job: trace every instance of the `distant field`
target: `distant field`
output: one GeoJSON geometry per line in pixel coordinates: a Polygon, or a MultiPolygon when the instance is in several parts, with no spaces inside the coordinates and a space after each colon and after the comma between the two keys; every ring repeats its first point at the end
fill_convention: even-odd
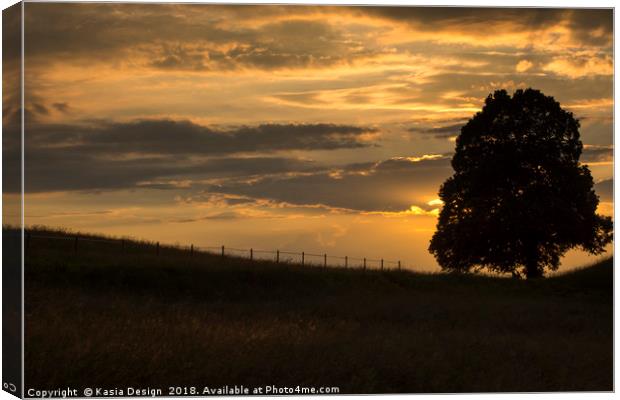
{"type": "Polygon", "coordinates": [[[538,281],[441,274],[419,274],[403,271],[370,271],[304,267],[221,257],[164,248],[158,257],[147,242],[141,249],[100,243],[83,244],[75,254],[70,240],[32,239],[26,253],[26,388],[48,389],[62,387],[98,386],[107,388],[189,386],[338,386],[341,393],[363,393],[612,390],[613,298],[612,259],[565,275],[538,281]]]}

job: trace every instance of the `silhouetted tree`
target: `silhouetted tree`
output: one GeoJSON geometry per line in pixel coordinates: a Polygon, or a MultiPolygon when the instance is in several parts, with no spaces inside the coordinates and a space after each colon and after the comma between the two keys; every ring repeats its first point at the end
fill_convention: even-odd
{"type": "Polygon", "coordinates": [[[444,204],[429,249],[444,270],[476,271],[486,268],[491,271],[512,273],[519,276],[524,273],[528,279],[543,276],[545,269],[557,270],[560,258],[569,249],[579,247],[593,254],[600,254],[612,239],[613,224],[610,217],[596,215],[598,199],[593,189],[593,180],[588,168],[578,162],[582,149],[579,132],[579,122],[556,101],[537,90],[516,90],[511,98],[504,89],[497,91],[486,99],[483,109],[464,125],[457,139],[452,164],[455,173],[441,185],[439,195],[444,204]]]}

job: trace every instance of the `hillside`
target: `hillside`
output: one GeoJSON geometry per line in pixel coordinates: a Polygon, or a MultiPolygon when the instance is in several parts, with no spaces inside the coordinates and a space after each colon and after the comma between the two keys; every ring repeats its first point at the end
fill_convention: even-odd
{"type": "Polygon", "coordinates": [[[460,275],[306,267],[194,253],[191,257],[185,249],[163,248],[157,256],[151,244],[126,242],[124,247],[94,241],[75,252],[69,239],[30,239],[26,259],[26,387],[98,386],[113,388],[132,386],[162,387],[175,386],[214,387],[223,385],[330,386],[338,387],[340,393],[363,393],[612,390],[613,342],[613,259],[577,271],[538,281],[519,281],[510,279],[460,275]]]}

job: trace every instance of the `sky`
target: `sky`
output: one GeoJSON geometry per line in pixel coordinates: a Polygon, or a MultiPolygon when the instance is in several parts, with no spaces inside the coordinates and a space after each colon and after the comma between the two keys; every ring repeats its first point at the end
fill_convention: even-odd
{"type": "MultiPolygon", "coordinates": [[[[25,223],[200,246],[221,246],[401,260],[406,268],[437,272],[438,266],[427,250],[441,204],[438,200],[439,185],[452,173],[450,162],[460,127],[482,107],[485,98],[496,89],[536,88],[553,97],[580,120],[584,149],[581,160],[591,168],[602,214],[613,215],[613,19],[611,10],[338,6],[236,6],[218,5],[25,3],[25,62],[26,175],[25,223]]],[[[4,96],[3,125],[13,127],[20,110],[12,105],[18,93],[8,90],[4,96]]],[[[562,270],[591,261],[583,252],[571,251],[563,261],[562,270]]],[[[5,53],[5,71],[17,71],[19,51],[5,53]]],[[[4,147],[11,149],[10,139],[4,138],[4,147]]]]}

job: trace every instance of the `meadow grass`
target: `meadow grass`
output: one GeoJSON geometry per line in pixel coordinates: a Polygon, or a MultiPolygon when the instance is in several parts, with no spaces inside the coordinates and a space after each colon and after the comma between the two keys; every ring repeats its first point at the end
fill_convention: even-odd
{"type": "Polygon", "coordinates": [[[192,258],[184,248],[162,248],[158,257],[150,243],[137,243],[120,252],[118,244],[83,243],[75,253],[70,240],[31,239],[26,254],[25,388],[47,389],[66,386],[117,388],[142,386],[159,387],[177,386],[214,387],[223,385],[336,386],[343,393],[385,393],[613,390],[613,262],[610,258],[585,269],[542,280],[528,281],[480,276],[312,267],[195,253],[192,258]]]}

